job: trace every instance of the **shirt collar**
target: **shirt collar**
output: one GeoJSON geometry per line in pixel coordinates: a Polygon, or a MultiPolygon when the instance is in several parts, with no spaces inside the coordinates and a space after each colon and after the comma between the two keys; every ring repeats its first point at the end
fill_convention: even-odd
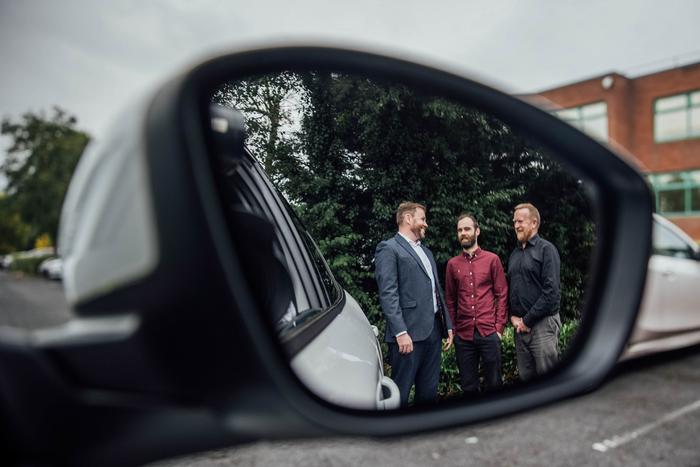
{"type": "Polygon", "coordinates": [[[532,246],[536,246],[540,238],[538,234],[537,233],[534,235],[526,242],[532,246]]]}
{"type": "Polygon", "coordinates": [[[416,241],[414,241],[408,238],[407,236],[400,232],[397,233],[402,236],[410,245],[415,246],[420,246],[420,240],[416,241]]]}
{"type": "Polygon", "coordinates": [[[478,248],[474,251],[472,256],[469,256],[469,254],[463,251],[462,254],[465,258],[469,259],[477,257],[481,252],[481,248],[480,247],[476,247],[478,248]]]}

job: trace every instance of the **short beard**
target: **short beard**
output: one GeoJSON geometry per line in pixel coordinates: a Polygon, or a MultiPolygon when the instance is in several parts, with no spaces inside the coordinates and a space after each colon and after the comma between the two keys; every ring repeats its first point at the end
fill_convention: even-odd
{"type": "Polygon", "coordinates": [[[460,243],[464,251],[468,250],[470,248],[475,245],[476,241],[476,239],[475,237],[465,243],[461,243],[463,242],[460,239],[460,243]]]}

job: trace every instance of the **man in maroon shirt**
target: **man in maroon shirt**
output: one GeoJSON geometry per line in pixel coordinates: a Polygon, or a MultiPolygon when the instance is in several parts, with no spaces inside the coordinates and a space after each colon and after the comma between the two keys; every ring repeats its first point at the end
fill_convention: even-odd
{"type": "Polygon", "coordinates": [[[483,370],[486,390],[497,388],[502,385],[501,366],[501,337],[507,321],[508,311],[508,287],[501,261],[496,254],[480,249],[478,245],[479,224],[471,213],[464,213],[459,216],[457,223],[457,236],[464,253],[449,260],[446,272],[446,304],[456,331],[455,338],[455,346],[462,390],[466,393],[475,393],[479,391],[479,362],[481,359],[483,370]]]}

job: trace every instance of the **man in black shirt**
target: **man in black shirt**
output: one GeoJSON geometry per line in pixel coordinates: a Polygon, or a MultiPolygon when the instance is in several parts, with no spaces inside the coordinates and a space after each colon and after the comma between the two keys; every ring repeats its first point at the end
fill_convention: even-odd
{"type": "Polygon", "coordinates": [[[537,375],[541,375],[552,369],[558,361],[559,355],[558,341],[561,324],[559,313],[560,293],[560,257],[555,246],[538,235],[540,220],[539,210],[531,204],[527,203],[515,206],[513,221],[519,246],[511,253],[508,263],[509,295],[511,322],[515,329],[515,343],[518,369],[521,380],[526,381],[537,375]]]}

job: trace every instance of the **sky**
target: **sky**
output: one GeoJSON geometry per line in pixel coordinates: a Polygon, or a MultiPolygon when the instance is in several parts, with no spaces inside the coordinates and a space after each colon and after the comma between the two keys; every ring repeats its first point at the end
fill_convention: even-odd
{"type": "MultiPolygon", "coordinates": [[[[614,71],[633,76],[686,63],[700,61],[700,3],[696,0],[663,1],[629,0],[580,0],[392,1],[300,1],[160,0],[111,2],[88,0],[0,0],[0,118],[16,119],[27,111],[50,113],[52,106],[59,106],[78,118],[78,127],[100,139],[108,129],[110,121],[124,104],[179,71],[212,55],[270,43],[309,42],[316,44],[337,43],[383,52],[420,57],[448,65],[508,92],[528,93],[614,71]]],[[[8,143],[0,140],[0,160],[8,143]]]]}

